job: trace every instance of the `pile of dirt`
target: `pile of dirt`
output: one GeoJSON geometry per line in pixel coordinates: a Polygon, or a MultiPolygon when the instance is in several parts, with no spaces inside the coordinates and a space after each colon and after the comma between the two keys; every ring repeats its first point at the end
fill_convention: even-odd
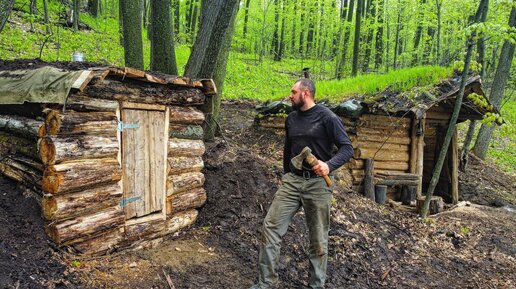
{"type": "Polygon", "coordinates": [[[509,175],[490,164],[484,162],[473,154],[470,153],[466,172],[460,172],[459,177],[459,185],[460,197],[465,200],[478,204],[497,207],[510,207],[516,210],[516,200],[515,196],[516,188],[516,176],[509,175]]]}
{"type": "Polygon", "coordinates": [[[23,70],[27,70],[34,69],[46,66],[50,66],[61,69],[72,70],[85,70],[92,67],[99,67],[106,66],[98,63],[86,62],[72,62],[66,61],[46,62],[39,59],[27,59],[5,60],[0,60],[0,67],[2,71],[23,70]]]}
{"type": "Polygon", "coordinates": [[[72,288],[77,283],[74,275],[63,261],[60,254],[44,232],[44,222],[40,214],[41,210],[35,199],[30,197],[28,193],[11,181],[0,176],[0,288],[72,288]]]}
{"type": "MultiPolygon", "coordinates": [[[[205,165],[207,200],[194,226],[170,237],[156,248],[133,251],[116,252],[112,255],[92,258],[71,256],[56,251],[49,244],[42,230],[43,224],[36,204],[13,191],[13,184],[3,182],[0,197],[0,235],[12,237],[1,241],[0,270],[0,279],[0,285],[15,288],[18,281],[26,287],[49,286],[60,282],[66,287],[75,287],[96,288],[211,288],[216,289],[247,288],[256,281],[260,227],[280,181],[282,170],[283,131],[258,128],[253,125],[255,103],[242,101],[222,103],[221,136],[206,144],[205,165]],[[58,258],[64,258],[66,263],[75,265],[66,267],[58,258]],[[29,281],[31,275],[37,277],[38,282],[29,281]],[[22,229],[20,233],[7,233],[22,229]],[[26,268],[21,264],[33,264],[26,268]]],[[[335,189],[330,234],[327,288],[481,288],[487,284],[497,288],[511,288],[515,286],[516,222],[513,211],[476,205],[462,206],[435,216],[424,222],[413,211],[378,205],[355,193],[349,193],[335,189]]],[[[281,283],[278,288],[306,288],[308,281],[308,247],[307,230],[302,210],[295,217],[282,243],[279,273],[281,283]]],[[[494,173],[485,175],[485,182],[498,182],[507,189],[499,179],[506,177],[494,173]]],[[[461,195],[467,199],[467,186],[469,178],[463,179],[461,195]]]]}

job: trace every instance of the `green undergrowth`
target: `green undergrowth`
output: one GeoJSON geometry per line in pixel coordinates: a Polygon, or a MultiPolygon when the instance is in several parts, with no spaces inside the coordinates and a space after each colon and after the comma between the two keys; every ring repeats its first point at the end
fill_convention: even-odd
{"type": "Polygon", "coordinates": [[[511,101],[504,104],[501,110],[501,114],[505,121],[505,124],[497,127],[494,131],[493,135],[487,155],[488,160],[492,161],[497,164],[500,168],[509,173],[515,175],[516,173],[516,101],[511,101]]]}
{"type": "MultiPolygon", "coordinates": [[[[494,163],[502,170],[512,175],[516,175],[516,100],[505,102],[501,109],[501,115],[505,122],[503,125],[497,125],[493,133],[492,138],[489,144],[489,148],[487,154],[487,161],[494,163]]],[[[465,136],[470,122],[463,122],[458,125],[459,135],[461,136],[460,141],[462,141],[465,136]]],[[[476,127],[475,138],[480,127],[480,123],[479,122],[476,127]]],[[[475,142],[474,138],[470,148],[471,150],[475,142]]]]}

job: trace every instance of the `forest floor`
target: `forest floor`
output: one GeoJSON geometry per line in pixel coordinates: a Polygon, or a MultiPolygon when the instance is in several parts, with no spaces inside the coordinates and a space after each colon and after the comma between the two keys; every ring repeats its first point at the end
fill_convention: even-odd
{"type": "MultiPolygon", "coordinates": [[[[99,257],[80,257],[72,255],[64,248],[56,248],[44,233],[38,206],[34,200],[25,196],[22,190],[9,180],[0,178],[0,288],[212,288],[216,289],[247,288],[256,281],[259,231],[260,226],[280,181],[283,132],[253,126],[254,111],[252,102],[232,102],[222,104],[222,136],[207,144],[205,159],[206,187],[208,198],[194,226],[170,237],[155,248],[121,252],[99,257]]],[[[516,288],[516,178],[473,158],[467,173],[460,176],[460,197],[472,203],[437,214],[423,222],[411,207],[378,205],[356,193],[337,188],[334,192],[330,237],[327,288],[516,288]]],[[[277,288],[305,288],[308,282],[307,231],[302,210],[295,217],[283,241],[279,272],[281,284],[277,288]]]]}

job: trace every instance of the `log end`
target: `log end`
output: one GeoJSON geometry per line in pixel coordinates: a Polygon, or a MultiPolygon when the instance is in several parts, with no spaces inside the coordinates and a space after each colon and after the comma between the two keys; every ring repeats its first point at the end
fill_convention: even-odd
{"type": "Polygon", "coordinates": [[[40,158],[43,164],[48,165],[54,164],[55,162],[56,149],[52,140],[50,137],[44,137],[40,139],[39,144],[39,148],[38,146],[40,158]]]}
{"type": "Polygon", "coordinates": [[[47,224],[44,229],[46,233],[50,238],[52,240],[57,244],[61,244],[61,240],[58,233],[56,226],[55,227],[54,222],[47,224]]]}
{"type": "Polygon", "coordinates": [[[54,220],[55,218],[55,214],[57,211],[57,203],[54,197],[44,197],[42,201],[42,208],[43,216],[44,216],[46,220],[54,220]]]}
{"type": "Polygon", "coordinates": [[[59,188],[63,182],[64,181],[62,176],[57,173],[52,167],[49,167],[45,169],[43,176],[42,184],[42,188],[45,192],[54,194],[54,193],[58,192],[59,188]]]}
{"type": "Polygon", "coordinates": [[[38,130],[38,137],[43,137],[47,135],[46,129],[45,125],[41,125],[38,130]]]}
{"type": "Polygon", "coordinates": [[[62,121],[62,116],[60,112],[55,110],[51,110],[47,115],[45,120],[46,132],[49,135],[57,135],[60,129],[62,121]]]}

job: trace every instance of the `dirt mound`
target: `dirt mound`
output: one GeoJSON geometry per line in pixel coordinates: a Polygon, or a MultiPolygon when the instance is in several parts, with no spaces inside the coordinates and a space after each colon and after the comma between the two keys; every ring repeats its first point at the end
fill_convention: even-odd
{"type": "Polygon", "coordinates": [[[50,66],[62,69],[71,70],[85,70],[92,67],[99,67],[106,66],[98,63],[86,62],[71,62],[67,61],[47,62],[43,61],[39,59],[18,59],[16,60],[0,60],[0,70],[9,71],[13,70],[34,69],[46,66],[50,66]]]}
{"type": "Polygon", "coordinates": [[[68,268],[62,261],[59,254],[53,249],[53,245],[44,232],[44,222],[40,215],[40,207],[33,198],[24,197],[23,189],[17,188],[15,184],[1,176],[0,182],[0,288],[73,288],[76,282],[74,276],[68,272],[68,268]]]}
{"type": "Polygon", "coordinates": [[[491,165],[484,162],[473,154],[469,153],[469,160],[466,172],[459,173],[459,184],[460,198],[464,200],[483,205],[498,207],[509,206],[516,209],[516,200],[515,196],[516,188],[516,177],[508,174],[491,165]]]}

